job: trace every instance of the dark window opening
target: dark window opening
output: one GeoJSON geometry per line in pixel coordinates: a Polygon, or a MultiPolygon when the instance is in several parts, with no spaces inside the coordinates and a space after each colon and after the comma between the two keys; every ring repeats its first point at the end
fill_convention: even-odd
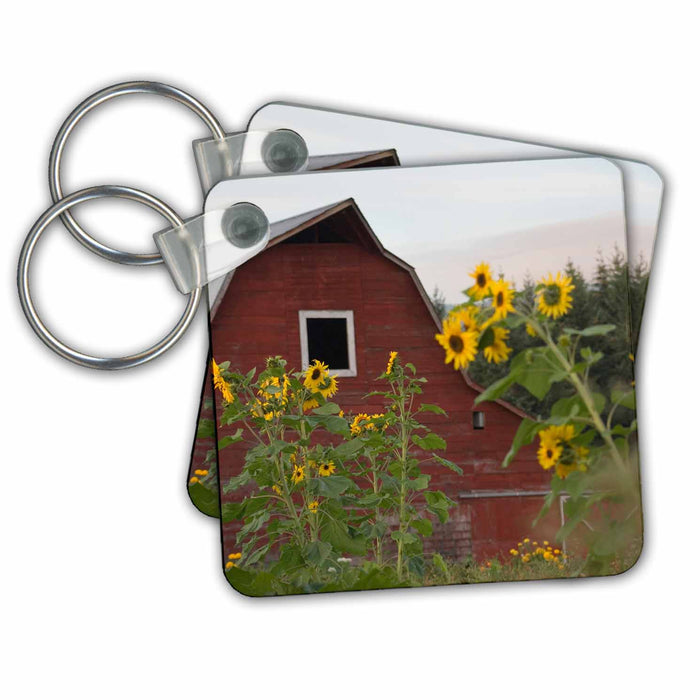
{"type": "Polygon", "coordinates": [[[476,430],[483,430],[485,427],[485,413],[482,411],[474,411],[472,415],[473,415],[473,428],[476,430]]]}
{"type": "Polygon", "coordinates": [[[308,345],[308,356],[309,364],[316,360],[326,363],[330,369],[339,370],[350,369],[349,359],[347,322],[347,318],[307,318],[306,322],[308,345]]]}

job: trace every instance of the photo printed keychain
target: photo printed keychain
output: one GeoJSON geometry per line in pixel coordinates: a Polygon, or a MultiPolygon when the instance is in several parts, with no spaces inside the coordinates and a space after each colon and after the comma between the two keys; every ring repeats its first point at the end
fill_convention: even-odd
{"type": "MultiPolygon", "coordinates": [[[[626,251],[622,178],[619,169],[606,159],[580,158],[304,174],[220,182],[207,196],[205,214],[253,205],[261,231],[271,221],[266,250],[225,276],[210,309],[212,346],[218,366],[216,412],[221,477],[222,531],[227,577],[236,589],[252,596],[477,581],[460,563],[506,554],[523,566],[535,561],[529,576],[515,570],[500,572],[500,579],[577,577],[585,560],[588,575],[623,570],[633,563],[641,546],[639,479],[632,435],[635,423],[627,299],[620,304],[618,324],[588,324],[595,300],[565,273],[569,258],[593,271],[599,249],[626,251]],[[487,369],[509,362],[508,376],[482,388],[469,375],[473,364],[487,369]],[[463,297],[442,319],[425,289],[439,280],[449,298],[463,297]],[[588,381],[606,346],[618,358],[588,381]],[[520,335],[528,347],[511,357],[514,336],[520,335]],[[518,405],[501,397],[508,387],[517,387],[518,405]]],[[[206,265],[218,265],[207,251],[206,265]]]]}
{"type": "MultiPolygon", "coordinates": [[[[390,148],[388,162],[364,167],[373,167],[532,158],[558,158],[574,155],[573,151],[550,146],[370,117],[284,103],[272,103],[263,107],[255,113],[249,125],[251,129],[279,129],[301,137],[306,145],[307,151],[320,159],[322,154],[349,151],[364,152],[380,161],[390,148]]],[[[636,161],[614,158],[624,174],[627,241],[629,253],[621,267],[619,259],[601,261],[600,273],[629,279],[633,352],[636,354],[647,284],[660,215],[663,193],[663,183],[657,172],[649,165],[636,161]]],[[[208,363],[204,378],[200,412],[187,479],[189,496],[197,508],[209,515],[219,517],[216,451],[212,414],[212,386],[211,363],[208,363]]]]}

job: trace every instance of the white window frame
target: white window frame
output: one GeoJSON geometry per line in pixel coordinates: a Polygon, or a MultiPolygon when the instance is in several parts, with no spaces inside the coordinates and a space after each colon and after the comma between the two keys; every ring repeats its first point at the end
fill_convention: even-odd
{"type": "Polygon", "coordinates": [[[299,310],[299,323],[301,347],[302,370],[308,369],[312,358],[309,358],[309,348],[307,330],[307,319],[320,318],[342,318],[346,319],[346,326],[347,336],[349,369],[337,369],[329,366],[329,371],[339,377],[357,377],[356,351],[354,323],[354,314],[352,310],[299,310]]]}

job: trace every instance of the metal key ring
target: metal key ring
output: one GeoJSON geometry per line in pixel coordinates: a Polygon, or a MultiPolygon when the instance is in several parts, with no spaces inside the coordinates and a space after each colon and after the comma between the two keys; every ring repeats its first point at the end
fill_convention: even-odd
{"type": "MultiPolygon", "coordinates": [[[[215,139],[223,141],[226,136],[224,129],[209,109],[188,93],[163,83],[147,81],[131,81],[113,85],[96,92],[77,106],[60,127],[52,147],[49,163],[49,186],[52,199],[56,203],[64,198],[60,173],[63,152],[68,138],[79,121],[96,107],[116,97],[131,94],[148,94],[161,96],[172,99],[188,108],[204,121],[215,139]]],[[[132,265],[147,265],[160,264],[164,261],[159,253],[132,253],[116,249],[101,243],[84,230],[68,210],[61,214],[62,223],[79,242],[94,253],[113,262],[132,265]]]]}
{"type": "Polygon", "coordinates": [[[185,310],[173,329],[156,344],[136,354],[114,358],[107,358],[88,355],[70,347],[56,338],[43,323],[36,310],[30,294],[28,274],[33,253],[40,237],[48,225],[76,204],[107,197],[114,197],[131,200],[146,205],[160,214],[173,226],[185,226],[184,222],[178,214],[158,198],[139,190],[124,186],[104,185],[83,189],[69,195],[53,205],[42,214],[33,226],[23,244],[19,259],[18,270],[18,288],[21,305],[30,325],[45,345],[65,359],[85,367],[96,369],[123,369],[138,366],[156,358],[173,346],[182,336],[194,318],[202,293],[201,287],[190,292],[185,310]]]}

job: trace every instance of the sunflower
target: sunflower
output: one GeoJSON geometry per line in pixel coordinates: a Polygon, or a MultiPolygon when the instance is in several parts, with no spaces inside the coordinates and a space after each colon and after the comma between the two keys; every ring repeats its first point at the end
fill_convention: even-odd
{"type": "Polygon", "coordinates": [[[338,386],[337,379],[335,375],[331,375],[327,377],[326,385],[320,389],[320,392],[323,397],[327,399],[331,397],[336,394],[338,390],[338,386]]]}
{"type": "Polygon", "coordinates": [[[290,383],[289,378],[284,374],[283,377],[273,376],[267,378],[260,383],[260,387],[257,393],[258,395],[267,399],[271,399],[282,400],[286,399],[289,393],[290,383]],[[267,391],[268,387],[277,387],[281,388],[281,392],[277,392],[267,391]]]}
{"type": "Polygon", "coordinates": [[[223,376],[219,367],[212,357],[212,368],[214,388],[220,391],[225,402],[229,403],[233,403],[233,395],[231,391],[230,386],[223,376]]]}
{"type": "Polygon", "coordinates": [[[312,514],[316,514],[318,511],[319,506],[319,502],[317,501],[313,501],[308,504],[308,508],[309,510],[312,514]]]}
{"type": "MultiPolygon", "coordinates": [[[[304,386],[313,393],[319,393],[326,399],[330,398],[338,392],[338,383],[335,375],[330,375],[328,371],[328,366],[319,360],[314,360],[313,364],[306,370],[304,382],[304,386]]],[[[303,410],[308,410],[319,405],[316,399],[311,398],[305,401],[303,405],[303,410]]]]}
{"type": "Polygon", "coordinates": [[[529,322],[527,322],[526,325],[526,332],[528,336],[535,337],[537,336],[537,333],[533,325],[529,322]]]}
{"type": "Polygon", "coordinates": [[[478,332],[480,329],[477,319],[477,309],[473,305],[452,310],[448,316],[448,319],[460,322],[465,332],[478,332]]]}
{"type": "Polygon", "coordinates": [[[350,426],[351,433],[355,435],[359,435],[363,432],[377,431],[377,427],[373,419],[379,419],[384,417],[384,414],[375,414],[371,416],[365,413],[360,413],[355,416],[350,426]]]}
{"type": "Polygon", "coordinates": [[[336,469],[336,467],[333,461],[329,461],[318,465],[318,472],[321,477],[326,477],[332,475],[336,469]]]}
{"type": "Polygon", "coordinates": [[[509,355],[512,351],[512,348],[508,347],[504,341],[507,339],[510,331],[504,328],[493,327],[487,330],[485,334],[492,334],[488,336],[490,341],[483,348],[484,355],[489,363],[493,362],[497,364],[507,361],[509,355]]]}
{"type": "Polygon", "coordinates": [[[575,287],[570,276],[563,276],[560,271],[555,278],[550,273],[547,278],[542,278],[539,283],[542,287],[537,291],[537,302],[539,311],[545,315],[555,319],[569,312],[572,306],[572,299],[571,292],[575,287]]]}
{"type": "Polygon", "coordinates": [[[478,336],[476,332],[472,331],[463,331],[460,322],[448,318],[443,323],[443,333],[434,335],[436,339],[446,352],[445,365],[453,361],[455,370],[461,367],[466,367],[475,357],[477,352],[478,336]]]}
{"type": "Polygon", "coordinates": [[[558,444],[558,440],[550,437],[545,436],[547,431],[542,431],[539,433],[540,439],[540,446],[537,454],[539,462],[543,469],[548,470],[555,466],[557,463],[562,451],[562,447],[558,444]]]}
{"type": "Polygon", "coordinates": [[[558,477],[564,479],[574,471],[587,471],[586,458],[589,452],[588,448],[571,444],[575,431],[573,426],[569,424],[557,426],[550,426],[544,430],[539,432],[540,444],[538,451],[538,459],[542,467],[547,470],[553,467],[558,477]]]}
{"type": "Polygon", "coordinates": [[[481,262],[470,275],[475,281],[474,285],[467,290],[468,294],[478,300],[483,299],[489,292],[490,284],[492,280],[490,268],[488,264],[481,262]]]}
{"type": "Polygon", "coordinates": [[[306,371],[303,385],[313,393],[320,392],[322,386],[325,382],[328,376],[328,365],[318,360],[314,360],[312,365],[310,365],[306,371]]]}
{"type": "Polygon", "coordinates": [[[391,351],[389,357],[387,365],[385,374],[390,375],[393,370],[395,361],[398,355],[397,351],[391,351]]]}
{"type": "Polygon", "coordinates": [[[271,421],[273,418],[282,414],[289,395],[290,385],[289,379],[285,374],[282,378],[275,376],[269,377],[261,382],[257,393],[261,398],[256,401],[252,410],[252,414],[259,417],[263,417],[267,421],[271,421]],[[282,390],[278,392],[268,391],[270,387],[278,387],[282,390]]]}
{"type": "Polygon", "coordinates": [[[490,320],[491,322],[500,320],[505,318],[509,312],[515,311],[512,302],[514,294],[514,290],[508,282],[502,279],[490,282],[490,290],[493,296],[492,304],[494,309],[494,313],[490,320]]]}
{"type": "Polygon", "coordinates": [[[304,480],[305,474],[304,464],[298,464],[294,455],[291,456],[292,474],[292,483],[297,484],[304,480]]]}

